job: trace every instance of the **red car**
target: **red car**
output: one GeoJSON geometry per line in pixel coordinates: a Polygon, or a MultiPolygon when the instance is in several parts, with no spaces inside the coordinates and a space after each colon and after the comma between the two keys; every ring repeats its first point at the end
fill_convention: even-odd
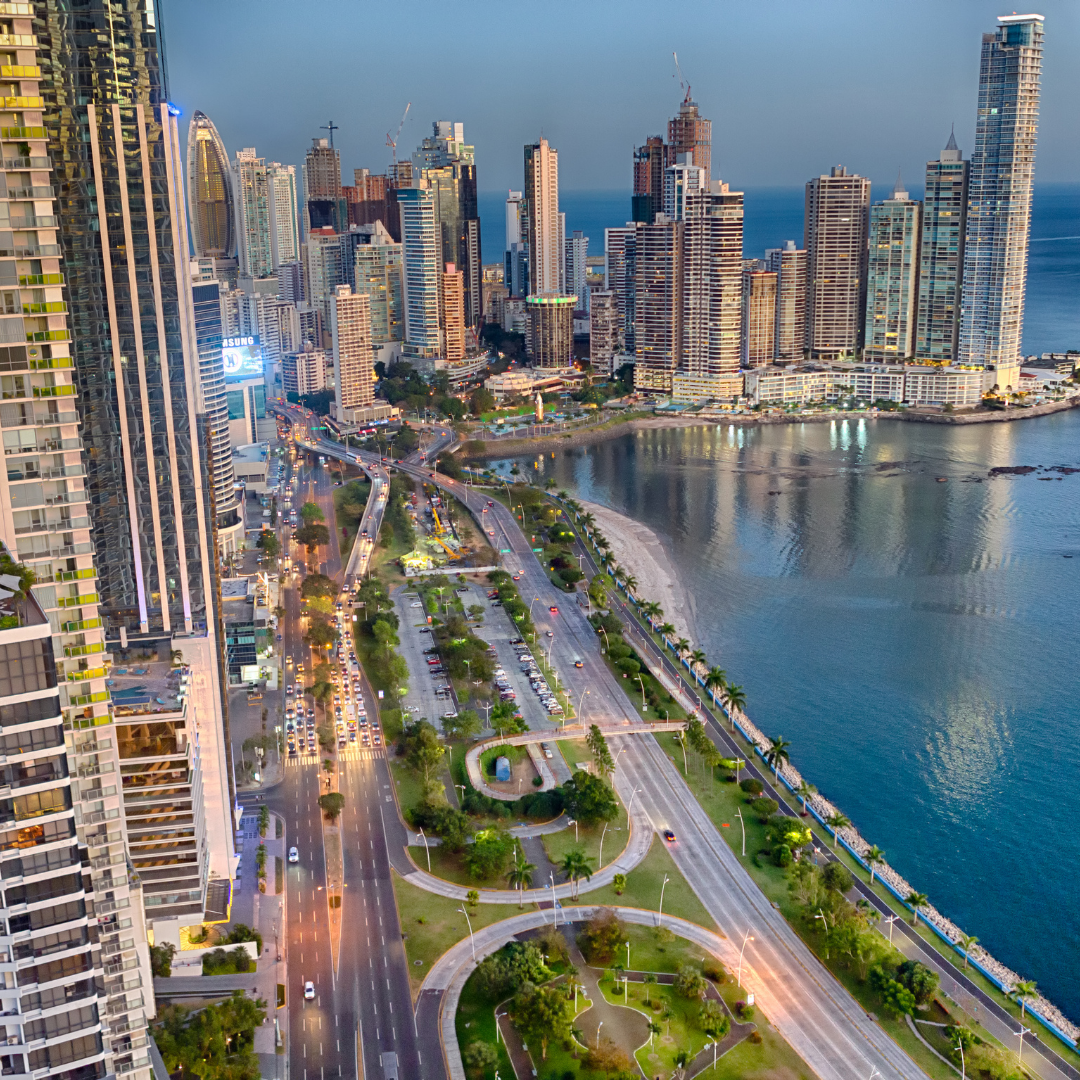
{"type": "Polygon", "coordinates": [[[552,614],[557,615],[559,611],[558,607],[553,605],[549,609],[552,614]]]}

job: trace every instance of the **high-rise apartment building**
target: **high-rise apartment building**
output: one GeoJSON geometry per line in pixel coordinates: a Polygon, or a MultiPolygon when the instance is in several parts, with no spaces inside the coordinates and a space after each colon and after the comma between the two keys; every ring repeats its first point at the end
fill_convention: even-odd
{"type": "Polygon", "coordinates": [[[441,325],[441,252],[440,231],[437,224],[434,193],[428,188],[400,188],[397,193],[401,222],[405,357],[411,360],[433,359],[441,355],[442,344],[441,325]]]}
{"type": "Polygon", "coordinates": [[[298,259],[294,261],[283,262],[277,268],[278,290],[278,297],[283,300],[297,305],[301,304],[306,298],[304,293],[303,266],[302,260],[298,259]]]}
{"type": "Polygon", "coordinates": [[[744,270],[742,278],[742,364],[747,367],[761,367],[772,363],[776,353],[776,309],[778,274],[775,270],[754,270],[744,270]]]}
{"type": "Polygon", "coordinates": [[[315,347],[310,341],[305,341],[301,349],[284,357],[282,364],[282,380],[283,390],[287,393],[295,393],[301,396],[320,391],[326,388],[326,355],[324,351],[315,347]]]}
{"type": "Polygon", "coordinates": [[[528,281],[529,265],[528,245],[526,239],[528,227],[527,214],[527,206],[522,193],[509,190],[506,202],[505,216],[506,244],[504,259],[504,283],[508,291],[508,295],[514,297],[524,297],[529,291],[528,281]]]}
{"type": "Polygon", "coordinates": [[[624,226],[605,229],[605,289],[614,294],[619,315],[620,346],[628,353],[634,353],[637,246],[638,234],[643,223],[629,222],[624,226]]]}
{"type": "Polygon", "coordinates": [[[661,136],[649,136],[644,144],[634,150],[633,192],[632,199],[632,220],[651,224],[656,213],[663,211],[664,173],[666,165],[666,148],[661,136]]]}
{"type": "MultiPolygon", "coordinates": [[[[223,915],[233,870],[231,765],[220,641],[214,504],[208,448],[217,422],[201,388],[177,112],[168,102],[154,9],[141,4],[118,8],[101,0],[84,0],[74,20],[69,0],[39,0],[34,4],[47,146],[60,192],[55,235],[39,249],[61,253],[68,296],[73,384],[81,419],[97,574],[96,611],[91,617],[77,599],[65,606],[66,625],[88,627],[103,618],[110,648],[179,649],[190,667],[186,700],[175,711],[185,739],[180,755],[198,808],[177,805],[169,830],[131,860],[137,872],[147,871],[143,902],[156,924],[198,923],[212,907],[223,915]],[[167,867],[159,880],[150,867],[167,867]]],[[[64,499],[41,554],[77,548],[70,500],[64,499]]],[[[138,787],[149,766],[138,761],[124,778],[124,813],[132,832],[140,826],[138,787]]],[[[67,340],[67,331],[27,323],[25,330],[52,344],[67,340]]],[[[166,780],[152,812],[166,817],[173,796],[166,780]]],[[[46,273],[45,264],[22,270],[23,275],[46,273]]],[[[47,160],[45,146],[27,162],[47,160]]]]}
{"type": "Polygon", "coordinates": [[[814,358],[853,358],[862,345],[866,290],[867,241],[870,194],[870,179],[848,173],[844,166],[834,166],[828,176],[822,175],[807,182],[805,198],[805,241],[808,269],[808,288],[806,348],[814,358]]]}
{"type": "Polygon", "coordinates": [[[691,100],[689,86],[677,116],[669,120],[666,153],[666,164],[670,165],[682,160],[684,155],[691,154],[691,163],[702,170],[703,184],[707,185],[711,177],[711,121],[702,117],[697,103],[691,100]]]}
{"type": "Polygon", "coordinates": [[[541,138],[538,143],[524,146],[524,196],[527,208],[527,240],[529,253],[529,289],[532,294],[561,294],[565,291],[561,273],[564,265],[563,236],[564,227],[560,224],[558,184],[558,152],[550,147],[546,139],[541,138]]]}
{"type": "Polygon", "coordinates": [[[890,198],[872,206],[870,214],[866,309],[863,356],[868,361],[883,362],[909,359],[913,352],[921,222],[921,203],[911,200],[899,177],[890,198]]]}
{"type": "Polygon", "coordinates": [[[189,209],[193,247],[197,258],[225,259],[233,257],[235,250],[235,227],[231,172],[225,147],[212,121],[203,112],[195,111],[189,124],[187,150],[187,174],[189,209]]]}
{"type": "Polygon", "coordinates": [[[526,349],[528,357],[534,366],[545,368],[567,368],[573,364],[573,314],[575,303],[575,297],[556,295],[531,295],[526,300],[526,349]]]}
{"type": "Polygon", "coordinates": [[[464,277],[461,271],[452,263],[446,263],[442,279],[444,323],[444,358],[448,361],[459,361],[464,359],[466,354],[466,339],[464,277]]]}
{"type": "Polygon", "coordinates": [[[613,374],[615,357],[620,350],[620,321],[615,296],[611,291],[593,291],[590,301],[589,319],[590,323],[590,362],[595,373],[607,375],[613,374]]]}
{"type": "Polygon", "coordinates": [[[788,240],[783,248],[768,250],[766,254],[768,268],[777,274],[775,312],[774,358],[781,363],[797,363],[804,358],[806,346],[806,316],[808,293],[807,254],[805,249],[798,249],[794,240],[788,240]]]}
{"type": "Polygon", "coordinates": [[[678,352],[680,370],[696,377],[733,376],[739,371],[741,350],[742,293],[742,263],[744,208],[743,192],[730,192],[727,185],[715,182],[702,189],[688,189],[685,196],[683,226],[681,337],[678,352]]]}
{"type": "Polygon", "coordinates": [[[370,305],[367,294],[355,294],[349,285],[343,283],[335,289],[331,328],[334,345],[335,383],[335,418],[344,423],[353,423],[355,410],[371,406],[374,401],[374,389],[370,305]]]}
{"type": "Polygon", "coordinates": [[[370,243],[356,247],[354,258],[355,291],[369,296],[373,345],[377,347],[392,342],[402,342],[404,332],[403,313],[402,245],[394,241],[378,221],[370,243]]]}
{"type": "Polygon", "coordinates": [[[565,274],[566,292],[577,297],[577,310],[587,311],[589,303],[589,291],[586,262],[588,255],[589,239],[579,230],[575,230],[570,238],[565,239],[565,274]]]}
{"type": "Polygon", "coordinates": [[[299,259],[300,248],[297,215],[295,168],[274,162],[267,163],[256,154],[255,147],[238,150],[232,166],[232,179],[236,211],[236,228],[238,256],[240,274],[258,279],[272,276],[280,265],[299,259]]]}
{"type": "Polygon", "coordinates": [[[671,392],[673,375],[679,364],[683,337],[683,236],[684,222],[672,221],[660,213],[651,225],[642,223],[636,231],[636,247],[634,319],[635,387],[663,392],[671,392]]]}
{"type": "Polygon", "coordinates": [[[961,307],[961,293],[968,192],[968,168],[952,134],[938,161],[927,162],[923,210],[914,352],[916,359],[947,363],[956,361],[961,307]]]}
{"type": "Polygon", "coordinates": [[[346,194],[348,204],[349,224],[362,225],[382,222],[389,230],[390,224],[387,200],[390,180],[386,175],[372,175],[367,168],[356,168],[354,172],[354,184],[346,194]]]}
{"type": "Polygon", "coordinates": [[[297,187],[295,166],[269,162],[267,166],[271,251],[271,262],[275,271],[282,264],[300,260],[300,240],[297,204],[297,187]]]}
{"type": "Polygon", "coordinates": [[[999,16],[996,31],[983,35],[975,144],[970,165],[958,359],[961,364],[987,367],[1017,363],[1020,358],[1026,284],[1035,153],[1038,124],[1043,35],[1043,16],[1030,14],[999,16]]]}
{"type": "Polygon", "coordinates": [[[686,153],[666,168],[664,172],[663,201],[662,211],[671,220],[684,220],[687,197],[692,193],[709,189],[708,177],[702,168],[692,163],[692,154],[686,153]]]}
{"type": "Polygon", "coordinates": [[[305,265],[305,295],[310,304],[320,312],[323,327],[328,328],[331,322],[334,291],[338,285],[348,281],[342,263],[341,237],[331,228],[314,228],[309,231],[304,247],[305,265]]]}

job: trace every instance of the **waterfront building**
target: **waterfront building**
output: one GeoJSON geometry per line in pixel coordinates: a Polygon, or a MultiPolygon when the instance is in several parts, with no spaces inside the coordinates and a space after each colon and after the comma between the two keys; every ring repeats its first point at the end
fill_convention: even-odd
{"type": "Polygon", "coordinates": [[[231,172],[225,147],[212,121],[202,111],[194,111],[189,125],[187,148],[187,182],[192,241],[196,258],[227,259],[235,255],[234,210],[231,172]]]}
{"type": "Polygon", "coordinates": [[[804,357],[806,345],[806,319],[808,284],[807,269],[807,253],[805,249],[797,249],[794,240],[789,240],[782,249],[770,249],[766,254],[768,268],[777,274],[776,297],[775,359],[779,362],[797,363],[804,357]]]}
{"type": "Polygon", "coordinates": [[[1043,37],[1043,16],[1029,14],[1000,16],[995,31],[983,35],[975,142],[970,164],[958,358],[960,364],[988,366],[1017,363],[1020,359],[1026,285],[1034,167],[1038,120],[1043,37]]]}
{"type": "Polygon", "coordinates": [[[510,296],[523,298],[528,292],[528,270],[529,264],[528,247],[526,238],[528,229],[527,205],[522,193],[509,190],[505,206],[505,220],[506,242],[504,257],[504,273],[503,280],[510,296]]]}
{"type": "Polygon", "coordinates": [[[564,368],[572,366],[573,356],[573,314],[575,303],[575,297],[557,295],[531,295],[526,300],[526,348],[529,359],[533,366],[539,368],[564,368]]]}
{"type": "Polygon", "coordinates": [[[956,360],[960,319],[962,277],[967,209],[969,164],[964,160],[952,134],[938,161],[927,162],[920,250],[914,355],[921,360],[950,363],[956,360]]]}
{"type": "Polygon", "coordinates": [[[854,356],[862,346],[866,290],[867,240],[870,196],[870,179],[850,174],[842,165],[806,183],[804,245],[807,252],[808,280],[807,328],[806,348],[812,357],[834,359],[854,356]]]}
{"type": "Polygon", "coordinates": [[[590,300],[589,318],[590,332],[590,362],[594,371],[600,374],[611,376],[614,370],[614,359],[620,350],[619,338],[620,320],[615,295],[609,290],[593,291],[590,300]]]}
{"type": "Polygon", "coordinates": [[[707,186],[711,177],[711,121],[701,116],[697,103],[691,100],[688,86],[677,116],[669,120],[666,153],[666,164],[670,166],[683,159],[686,154],[691,155],[691,163],[701,169],[703,185],[707,186]]]}
{"type": "Polygon", "coordinates": [[[565,277],[567,293],[575,295],[577,299],[577,311],[589,311],[589,288],[587,280],[587,263],[589,240],[580,230],[575,230],[570,238],[565,240],[565,277]]]}
{"type": "Polygon", "coordinates": [[[304,232],[305,242],[311,230],[331,229],[336,232],[345,232],[348,221],[348,207],[342,193],[340,154],[325,138],[314,138],[305,158],[302,168],[304,196],[304,232]]]}
{"type": "Polygon", "coordinates": [[[741,390],[740,368],[742,308],[742,263],[744,208],[743,192],[731,192],[726,184],[715,182],[700,189],[688,188],[685,199],[682,235],[682,313],[677,350],[679,371],[700,380],[712,379],[712,397],[721,398],[736,396],[741,390]]]}
{"type": "Polygon", "coordinates": [[[524,194],[527,210],[527,229],[526,238],[529,254],[529,290],[536,295],[564,294],[565,289],[562,274],[564,263],[563,238],[559,214],[558,151],[550,147],[546,139],[541,138],[538,143],[524,146],[524,194]]]}
{"type": "Polygon", "coordinates": [[[331,329],[334,344],[335,400],[334,417],[341,423],[351,423],[354,418],[354,411],[372,406],[374,402],[374,382],[370,309],[368,295],[354,293],[350,285],[342,284],[335,289],[331,329]]]}
{"type": "Polygon", "coordinates": [[[656,213],[663,211],[664,173],[666,162],[666,148],[661,136],[649,136],[644,144],[634,150],[633,173],[632,221],[651,224],[656,213]]]}
{"type": "Polygon", "coordinates": [[[868,361],[886,362],[908,359],[913,353],[921,223],[921,203],[910,199],[899,176],[891,197],[872,206],[870,214],[867,289],[863,358],[868,361]]]}
{"type": "Polygon", "coordinates": [[[641,224],[636,231],[635,299],[634,304],[635,388],[653,392],[671,393],[672,378],[681,358],[683,310],[683,222],[673,221],[659,213],[651,225],[641,224]]]}
{"type": "Polygon", "coordinates": [[[442,279],[444,322],[444,359],[450,362],[465,360],[466,351],[466,335],[464,289],[464,275],[453,263],[446,263],[442,279]]]}
{"type": "Polygon", "coordinates": [[[778,275],[776,270],[743,270],[742,281],[742,364],[746,367],[762,367],[772,363],[776,354],[777,299],[778,275]]]}
{"type": "MultiPolygon", "coordinates": [[[[70,320],[70,356],[81,419],[98,586],[95,591],[110,650],[181,651],[190,670],[187,704],[199,715],[197,738],[192,712],[185,766],[197,808],[177,810],[156,841],[138,849],[133,838],[130,858],[136,872],[147,871],[142,898],[149,918],[165,933],[177,933],[177,925],[225,918],[234,864],[230,743],[220,652],[220,619],[215,530],[218,525],[207,446],[216,424],[201,390],[178,121],[163,82],[162,43],[150,9],[85,0],[74,23],[67,0],[40,0],[35,6],[44,124],[47,141],[30,159],[53,162],[56,187],[66,193],[57,210],[54,235],[39,241],[42,251],[63,252],[62,268],[70,320]]],[[[60,515],[47,533],[49,558],[70,544],[64,522],[75,519],[71,506],[54,504],[60,515]]],[[[132,834],[145,826],[138,805],[138,776],[124,777],[124,813],[132,834]]],[[[69,339],[67,331],[26,321],[25,331],[53,344],[69,339]]],[[[154,804],[167,817],[168,795],[154,804]]],[[[23,276],[47,272],[27,264],[23,276]]]]}
{"type": "Polygon", "coordinates": [[[403,294],[405,357],[411,360],[433,359],[440,355],[442,345],[440,328],[441,302],[440,231],[437,224],[434,195],[430,188],[400,188],[397,193],[401,219],[403,294]]]}
{"type": "Polygon", "coordinates": [[[638,229],[642,226],[636,222],[628,222],[624,227],[605,228],[604,288],[615,296],[619,317],[619,332],[620,348],[630,353],[634,352],[635,285],[638,229]]]}

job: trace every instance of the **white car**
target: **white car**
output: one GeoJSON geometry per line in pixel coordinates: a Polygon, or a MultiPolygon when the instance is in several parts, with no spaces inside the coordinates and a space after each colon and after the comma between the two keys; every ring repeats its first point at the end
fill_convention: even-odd
{"type": "Polygon", "coordinates": [[[294,864],[299,862],[299,856],[297,847],[293,846],[289,848],[288,857],[288,863],[294,864]]]}
{"type": "Polygon", "coordinates": [[[313,982],[307,980],[304,985],[304,1000],[313,1000],[315,997],[315,988],[313,982]]]}
{"type": "Polygon", "coordinates": [[[423,606],[421,602],[417,601],[410,604],[410,607],[415,608],[419,608],[423,606]]]}

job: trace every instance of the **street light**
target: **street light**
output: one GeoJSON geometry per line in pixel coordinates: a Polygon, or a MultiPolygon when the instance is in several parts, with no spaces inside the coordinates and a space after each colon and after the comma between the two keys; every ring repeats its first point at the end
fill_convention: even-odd
{"type": "Polygon", "coordinates": [[[646,712],[647,707],[646,704],[645,692],[644,688],[643,681],[640,675],[637,675],[642,694],[642,709],[643,713],[646,712]]]}
{"type": "Polygon", "coordinates": [[[741,808],[737,808],[737,815],[739,819],[742,833],[742,857],[746,858],[746,848],[745,825],[743,817],[741,813],[741,808]]]}
{"type": "Polygon", "coordinates": [[[460,913],[464,914],[466,918],[470,936],[470,942],[472,950],[472,958],[475,963],[475,947],[472,928],[468,913],[464,907],[459,907],[458,910],[460,913]]]}
{"type": "Polygon", "coordinates": [[[426,836],[425,836],[423,828],[419,828],[419,836],[423,839],[427,860],[428,872],[431,873],[430,856],[430,852],[426,836]]]}
{"type": "Polygon", "coordinates": [[[578,841],[578,824],[577,819],[568,819],[567,825],[573,824],[575,828],[575,843],[579,842],[578,841]]]}
{"type": "Polygon", "coordinates": [[[659,909],[658,916],[658,926],[662,926],[662,908],[664,892],[667,883],[669,882],[670,878],[665,874],[664,880],[662,886],[659,909]]]}
{"type": "Polygon", "coordinates": [[[600,1032],[603,1025],[603,1021],[600,1021],[598,1025],[597,1034],[597,1049],[600,1045],[600,1032]]]}
{"type": "Polygon", "coordinates": [[[966,1080],[966,1068],[963,1051],[962,1038],[958,1038],[958,1045],[954,1048],[960,1052],[962,1067],[962,1080],[966,1080]]]}
{"type": "Polygon", "coordinates": [[[893,924],[901,917],[895,914],[884,919],[889,925],[889,943],[892,944],[893,924]]]}
{"type": "Polygon", "coordinates": [[[1016,1033],[1019,1037],[1020,1042],[1019,1051],[1019,1063],[1022,1069],[1023,1038],[1025,1034],[1032,1034],[1031,1030],[1022,1025],[1020,1031],[1016,1033]]]}
{"type": "Polygon", "coordinates": [[[554,876],[553,872],[549,872],[549,878],[551,883],[553,912],[553,925],[557,926],[557,917],[558,909],[555,890],[554,876]]]}
{"type": "Polygon", "coordinates": [[[748,928],[745,935],[740,951],[737,979],[737,984],[741,989],[741,972],[745,947],[748,940],[755,940],[750,932],[750,928],[748,928]]]}
{"type": "Polygon", "coordinates": [[[630,801],[628,805],[627,810],[628,819],[629,821],[630,811],[631,811],[634,799],[639,792],[643,789],[637,788],[632,793],[630,801]]]}

